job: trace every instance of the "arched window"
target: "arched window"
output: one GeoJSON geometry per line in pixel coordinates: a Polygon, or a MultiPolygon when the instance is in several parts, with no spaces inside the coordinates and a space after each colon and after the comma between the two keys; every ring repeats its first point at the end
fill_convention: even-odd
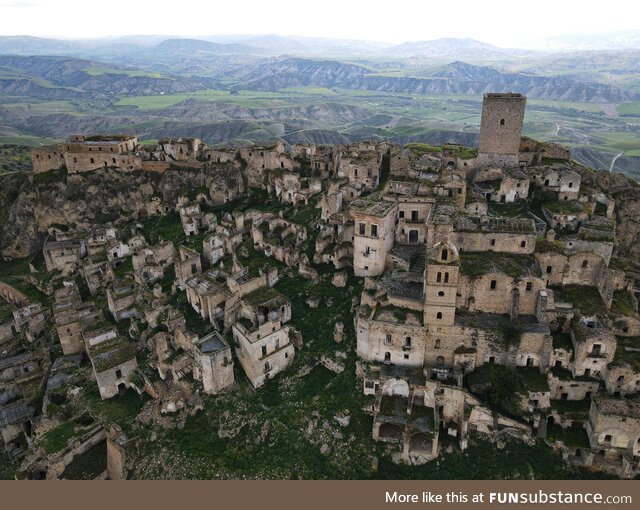
{"type": "Polygon", "coordinates": [[[505,125],[505,119],[501,119],[500,121],[500,125],[503,126],[505,125]]]}
{"type": "Polygon", "coordinates": [[[449,281],[449,273],[447,272],[445,272],[444,277],[444,283],[448,283],[449,281]]]}
{"type": "Polygon", "coordinates": [[[436,319],[441,320],[443,316],[442,313],[443,312],[437,312],[436,317],[436,319]]]}
{"type": "Polygon", "coordinates": [[[440,283],[442,279],[442,273],[440,272],[437,273],[437,279],[436,277],[437,283],[440,283]]]}
{"type": "Polygon", "coordinates": [[[441,345],[441,341],[440,339],[436,339],[435,341],[434,348],[436,349],[440,349],[441,345]]]}
{"type": "Polygon", "coordinates": [[[390,362],[391,358],[391,356],[390,352],[385,352],[384,357],[384,361],[386,362],[390,362]]]}
{"type": "Polygon", "coordinates": [[[447,259],[448,261],[448,251],[445,247],[442,251],[441,256],[442,260],[446,261],[447,259]]]}

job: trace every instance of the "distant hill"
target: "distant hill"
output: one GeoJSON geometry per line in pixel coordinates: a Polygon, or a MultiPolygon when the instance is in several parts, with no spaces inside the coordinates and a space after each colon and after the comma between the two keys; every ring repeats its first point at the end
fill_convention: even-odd
{"type": "Polygon", "coordinates": [[[539,42],[539,45],[546,50],[565,51],[590,50],[617,50],[640,49],[640,30],[628,30],[597,34],[599,33],[565,35],[548,38],[539,42]]]}
{"type": "Polygon", "coordinates": [[[610,85],[579,80],[569,77],[549,77],[520,73],[508,73],[486,66],[477,66],[455,61],[428,78],[392,77],[375,74],[365,67],[331,60],[320,60],[296,58],[274,60],[254,67],[240,77],[243,84],[238,87],[249,90],[276,91],[289,87],[306,86],[335,87],[421,94],[455,94],[476,95],[491,91],[504,90],[523,93],[531,98],[592,102],[618,102],[639,100],[640,94],[610,85]]]}
{"type": "Polygon", "coordinates": [[[179,38],[181,39],[168,39],[144,51],[145,54],[152,55],[164,56],[168,54],[174,55],[179,54],[185,54],[191,57],[198,54],[224,54],[261,52],[259,48],[250,46],[243,44],[223,44],[197,39],[179,38]]]}
{"type": "Polygon", "coordinates": [[[25,55],[66,55],[79,49],[79,43],[67,41],[26,36],[0,36],[0,54],[25,55]]]}
{"type": "Polygon", "coordinates": [[[464,59],[468,60],[479,59],[486,59],[502,57],[511,57],[531,53],[523,50],[505,49],[469,38],[460,39],[458,38],[443,38],[435,40],[408,42],[385,49],[383,53],[390,56],[417,57],[440,59],[464,59]]]}
{"type": "Polygon", "coordinates": [[[180,77],[143,72],[133,69],[69,57],[31,56],[14,56],[0,55],[0,94],[15,96],[35,97],[40,99],[83,98],[102,98],[120,95],[143,95],[190,92],[214,87],[214,81],[206,78],[180,77]]]}

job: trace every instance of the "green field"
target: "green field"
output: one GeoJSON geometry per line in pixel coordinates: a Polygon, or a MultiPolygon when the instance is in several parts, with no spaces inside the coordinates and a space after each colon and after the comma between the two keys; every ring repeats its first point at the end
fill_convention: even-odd
{"type": "Polygon", "coordinates": [[[25,110],[32,114],[48,114],[73,113],[78,111],[75,105],[71,101],[65,100],[60,100],[58,101],[37,101],[26,103],[28,102],[11,102],[6,104],[2,104],[3,108],[25,110]]]}
{"type": "Polygon", "coordinates": [[[156,73],[152,72],[136,70],[120,70],[112,69],[104,67],[96,66],[91,66],[82,70],[90,75],[94,76],[98,76],[106,74],[119,74],[126,75],[132,77],[142,77],[161,78],[166,76],[160,73],[156,73]]]}
{"type": "Polygon", "coordinates": [[[633,103],[624,103],[617,106],[617,110],[621,115],[625,115],[640,116],[640,102],[633,103]]]}
{"type": "Polygon", "coordinates": [[[601,132],[592,134],[598,143],[616,151],[623,152],[628,156],[640,156],[640,133],[620,132],[601,132]]]}
{"type": "Polygon", "coordinates": [[[37,147],[45,145],[49,145],[58,142],[59,140],[48,138],[34,136],[28,135],[17,135],[15,136],[0,136],[0,145],[19,145],[31,147],[37,147]]]}
{"type": "Polygon", "coordinates": [[[286,98],[288,95],[271,92],[259,92],[241,91],[239,94],[233,95],[227,90],[208,89],[201,91],[179,94],[141,96],[134,96],[121,98],[114,104],[117,106],[133,106],[143,110],[149,110],[169,107],[188,99],[198,99],[206,101],[222,101],[226,103],[236,104],[249,107],[272,106],[271,102],[273,99],[286,98]]]}

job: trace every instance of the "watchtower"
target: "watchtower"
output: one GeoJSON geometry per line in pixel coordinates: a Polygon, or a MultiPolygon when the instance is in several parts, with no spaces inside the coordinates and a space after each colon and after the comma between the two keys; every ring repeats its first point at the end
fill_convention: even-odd
{"type": "Polygon", "coordinates": [[[519,152],[525,109],[526,97],[518,93],[488,93],[484,95],[480,132],[479,153],[485,155],[496,155],[496,163],[503,159],[505,163],[510,163],[509,159],[514,159],[516,165],[519,152]],[[499,156],[507,156],[505,159],[499,156]]]}

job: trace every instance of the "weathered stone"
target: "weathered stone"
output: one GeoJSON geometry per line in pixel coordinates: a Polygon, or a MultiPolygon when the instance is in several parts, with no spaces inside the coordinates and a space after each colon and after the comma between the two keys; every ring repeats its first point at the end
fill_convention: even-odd
{"type": "Polygon", "coordinates": [[[345,287],[347,283],[348,279],[348,275],[346,271],[340,271],[342,272],[337,272],[333,275],[331,283],[336,287],[341,288],[345,287]]]}

